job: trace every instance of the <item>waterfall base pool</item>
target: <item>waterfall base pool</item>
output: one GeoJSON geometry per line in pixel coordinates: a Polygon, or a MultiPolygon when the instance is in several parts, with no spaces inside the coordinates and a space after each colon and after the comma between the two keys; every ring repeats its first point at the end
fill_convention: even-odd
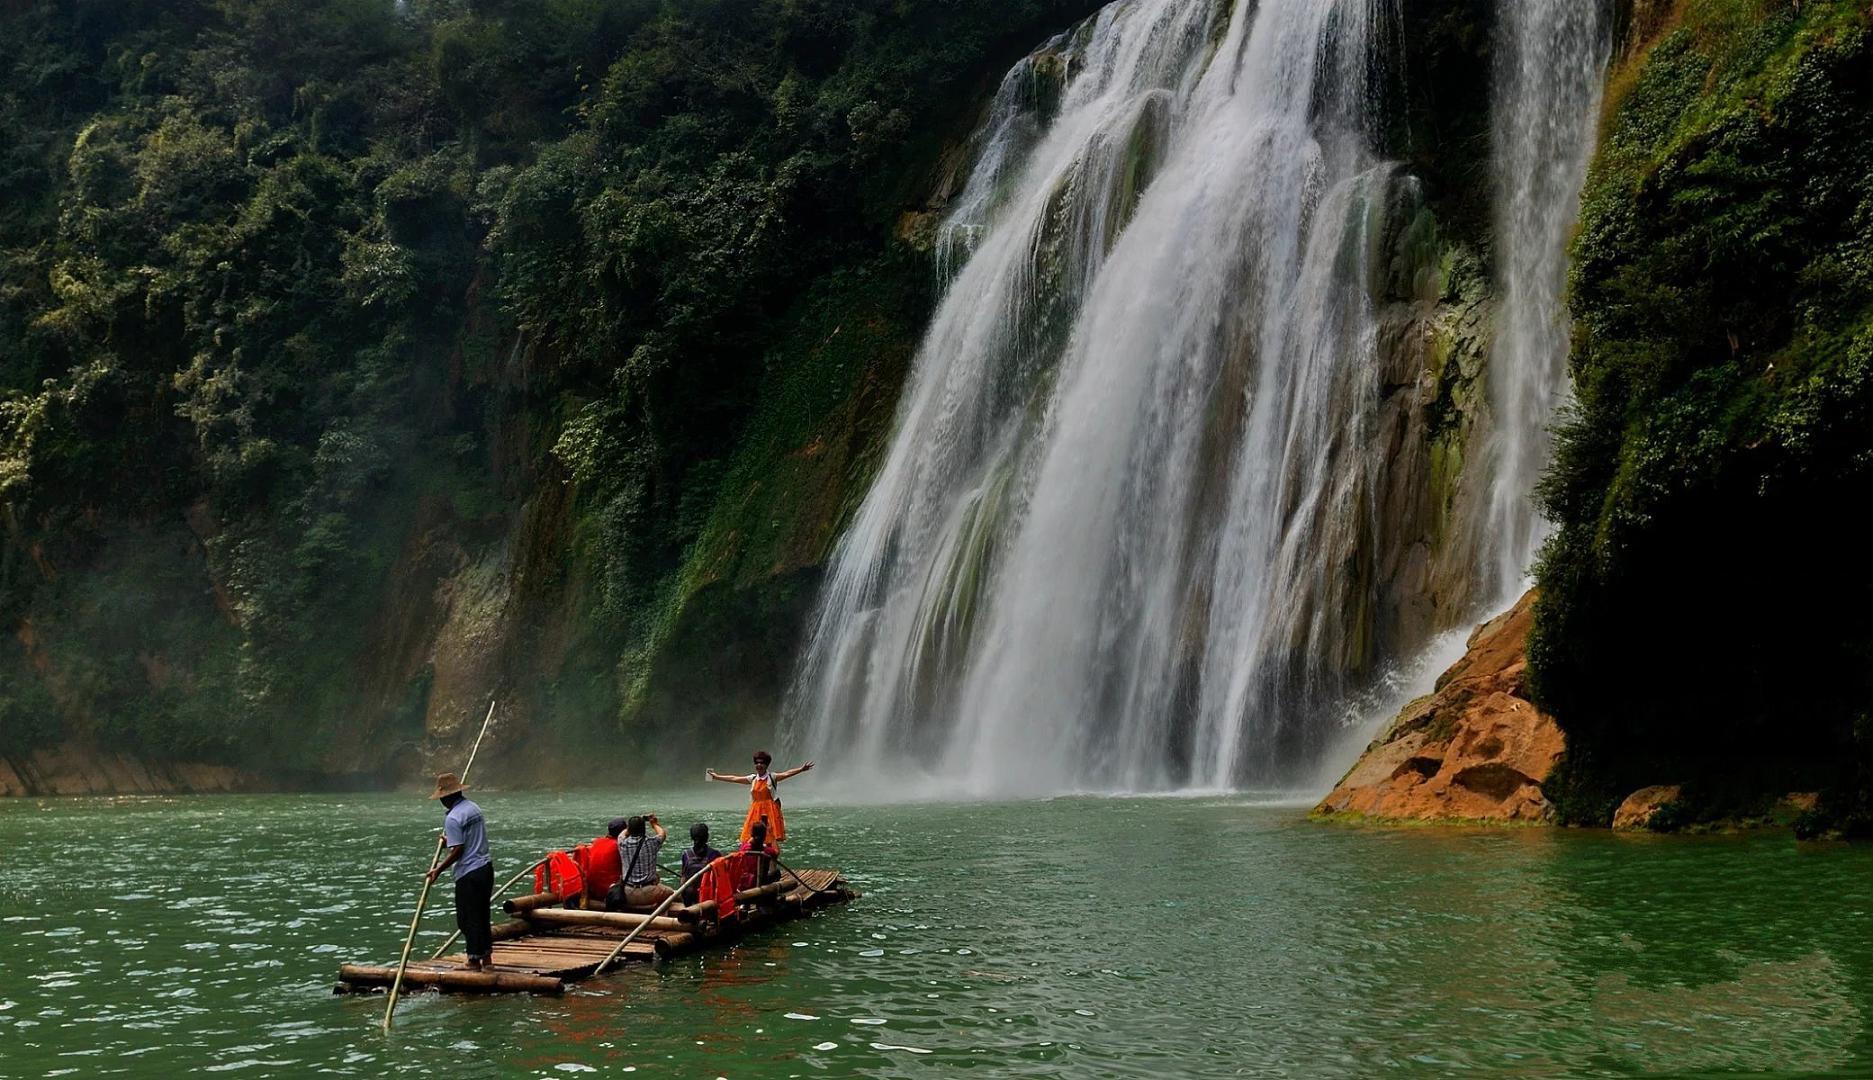
{"type": "MultiPolygon", "coordinates": [[[[410,795],[0,801],[0,1076],[175,1075],[191,1069],[247,1075],[570,1075],[594,1071],[683,1077],[892,1076],[1239,1076],[1772,1074],[1873,1076],[1873,849],[1798,845],[1786,835],[1670,839],[1544,830],[1352,829],[1306,823],[1304,808],[1251,799],[1061,799],[1018,803],[862,806],[815,805],[805,787],[789,805],[789,862],[845,867],[862,900],[717,953],[582,985],[561,999],[412,996],[388,1037],[378,1027],[384,999],[330,994],[339,958],[396,952],[438,816],[410,795]]],[[[550,846],[585,838],[615,814],[652,810],[672,826],[672,847],[698,817],[726,832],[739,817],[730,791],[481,795],[502,876],[550,846]]],[[[425,925],[431,949],[449,929],[446,894],[425,925]]]]}

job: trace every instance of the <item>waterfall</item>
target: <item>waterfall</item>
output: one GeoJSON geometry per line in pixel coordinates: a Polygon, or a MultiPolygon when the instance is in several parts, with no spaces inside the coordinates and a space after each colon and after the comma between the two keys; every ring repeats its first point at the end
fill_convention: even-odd
{"type": "Polygon", "coordinates": [[[1610,17],[1602,0],[1502,0],[1492,169],[1497,180],[1498,326],[1489,372],[1495,427],[1490,449],[1491,483],[1488,514],[1487,594],[1506,604],[1525,588],[1535,553],[1546,536],[1546,524],[1533,509],[1531,492],[1550,456],[1549,425],[1570,391],[1566,362],[1570,341],[1564,306],[1568,242],[1578,217],[1579,201],[1593,147],[1610,46],[1610,17]]]}
{"type": "Polygon", "coordinates": [[[1414,483],[1383,401],[1416,373],[1382,386],[1380,294],[1401,224],[1418,213],[1418,183],[1378,152],[1388,44],[1398,41],[1392,0],[1120,0],[1026,59],[1002,83],[980,136],[977,163],[938,240],[947,289],[917,355],[888,455],[834,555],[789,707],[787,740],[801,750],[924,772],[959,794],[1232,786],[1291,781],[1332,738],[1334,710],[1425,639],[1392,633],[1380,614],[1411,600],[1396,566],[1414,542],[1383,509],[1414,483]]]}

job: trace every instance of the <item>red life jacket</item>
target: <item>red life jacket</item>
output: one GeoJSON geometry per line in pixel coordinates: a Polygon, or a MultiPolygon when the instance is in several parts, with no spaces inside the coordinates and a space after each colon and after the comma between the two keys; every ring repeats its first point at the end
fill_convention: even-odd
{"type": "Polygon", "coordinates": [[[556,851],[550,854],[546,862],[535,869],[535,893],[551,892],[563,898],[582,895],[584,888],[584,880],[578,865],[566,851],[556,851]]]}
{"type": "Polygon", "coordinates": [[[606,837],[596,839],[576,849],[585,855],[581,866],[588,900],[602,903],[610,888],[622,879],[622,867],[616,839],[606,837]]]}
{"type": "Polygon", "coordinates": [[[744,862],[753,863],[754,857],[746,855],[733,854],[720,857],[709,864],[698,884],[698,903],[715,901],[717,905],[717,920],[731,918],[736,912],[734,897],[740,883],[744,862]]]}
{"type": "Polygon", "coordinates": [[[752,888],[759,884],[759,873],[762,868],[762,854],[771,859],[777,858],[780,852],[771,842],[758,849],[754,848],[752,841],[748,841],[738,849],[740,880],[738,887],[742,889],[752,888]]]}

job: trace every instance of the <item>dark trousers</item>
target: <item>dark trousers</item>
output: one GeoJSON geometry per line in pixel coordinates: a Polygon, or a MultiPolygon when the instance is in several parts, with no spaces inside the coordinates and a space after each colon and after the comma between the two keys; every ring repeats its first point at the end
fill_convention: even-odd
{"type": "Polygon", "coordinates": [[[455,904],[457,924],[466,943],[466,955],[471,959],[488,959],[491,955],[491,902],[494,886],[494,871],[491,863],[466,874],[455,881],[455,904]]]}

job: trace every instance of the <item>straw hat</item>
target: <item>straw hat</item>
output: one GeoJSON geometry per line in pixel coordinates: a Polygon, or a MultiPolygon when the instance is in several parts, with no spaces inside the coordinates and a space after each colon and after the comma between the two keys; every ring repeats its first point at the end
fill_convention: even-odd
{"type": "Polygon", "coordinates": [[[462,793],[466,789],[455,773],[443,773],[438,775],[435,790],[429,798],[434,799],[440,799],[449,795],[462,793]]]}

